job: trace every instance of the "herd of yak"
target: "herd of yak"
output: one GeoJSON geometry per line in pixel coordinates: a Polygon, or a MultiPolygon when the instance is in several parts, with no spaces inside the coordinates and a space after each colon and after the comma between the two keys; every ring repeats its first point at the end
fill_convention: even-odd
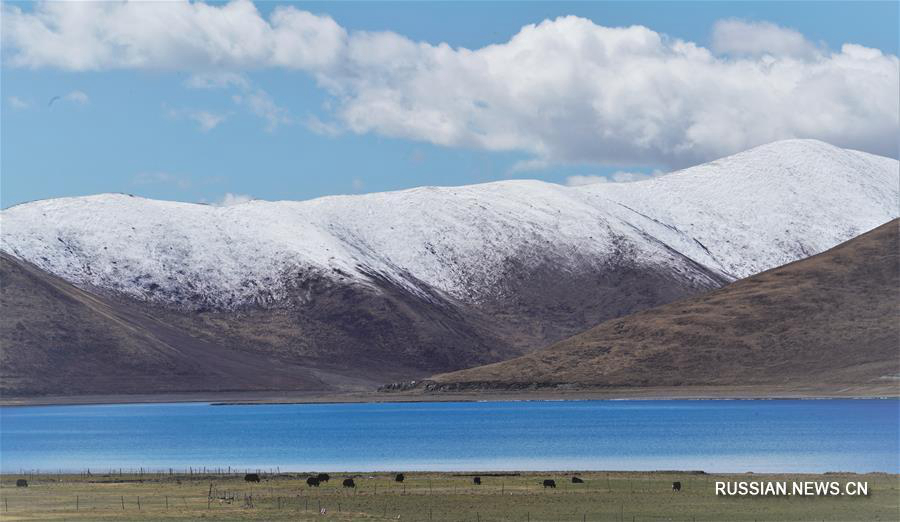
{"type": "MultiPolygon", "coordinates": [[[[318,487],[323,482],[329,482],[330,476],[326,473],[320,473],[316,475],[308,477],[306,482],[309,487],[318,487]]],[[[262,482],[258,473],[247,473],[243,479],[247,482],[262,482]]],[[[342,486],[346,488],[355,488],[356,484],[352,478],[347,478],[342,481],[342,486]]],[[[544,479],[542,484],[544,488],[556,488],[556,482],[552,479],[544,479]]],[[[27,479],[19,479],[15,482],[17,487],[28,487],[27,479]]],[[[402,482],[406,479],[403,473],[397,473],[394,479],[397,482],[402,482]]],[[[681,482],[675,481],[672,486],[673,491],[681,491],[681,482]]],[[[571,482],[577,484],[584,483],[584,480],[576,476],[572,476],[571,482]]],[[[480,476],[475,476],[473,479],[473,485],[481,485],[482,481],[480,476]]]]}
{"type": "MultiPolygon", "coordinates": [[[[307,478],[306,482],[309,487],[319,487],[322,482],[329,482],[330,478],[329,474],[325,473],[321,473],[307,478]]],[[[261,480],[258,473],[249,473],[245,475],[244,480],[248,482],[260,482],[261,480]]],[[[347,478],[342,481],[342,486],[346,488],[356,488],[353,478],[347,478]]],[[[552,479],[546,479],[542,481],[543,488],[556,488],[556,482],[552,479]]],[[[405,478],[404,473],[397,473],[393,479],[397,482],[404,482],[405,478]]],[[[473,479],[473,485],[481,485],[482,481],[480,476],[475,476],[473,479]]],[[[572,483],[584,483],[584,480],[574,475],[571,479],[572,483]]]]}

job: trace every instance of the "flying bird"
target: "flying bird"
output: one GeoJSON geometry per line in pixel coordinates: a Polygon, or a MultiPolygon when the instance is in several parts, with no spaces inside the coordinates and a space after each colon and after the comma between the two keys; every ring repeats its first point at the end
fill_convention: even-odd
{"type": "Polygon", "coordinates": [[[58,95],[51,98],[48,103],[48,107],[51,106],[56,101],[62,97],[58,95]]]}

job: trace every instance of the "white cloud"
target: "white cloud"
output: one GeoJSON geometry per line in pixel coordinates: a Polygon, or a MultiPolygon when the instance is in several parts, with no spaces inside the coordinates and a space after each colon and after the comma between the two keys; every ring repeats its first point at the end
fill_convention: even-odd
{"type": "Polygon", "coordinates": [[[572,16],[525,27],[508,42],[472,51],[411,42],[393,34],[354,35],[349,42],[346,63],[334,73],[319,73],[320,81],[341,101],[336,112],[351,130],[428,141],[434,144],[531,153],[533,161],[516,165],[517,170],[551,163],[660,164],[675,168],[706,161],[775,140],[800,137],[821,139],[837,145],[897,156],[899,60],[868,49],[865,56],[847,44],[838,52],[808,60],[768,55],[758,59],[719,57],[699,45],[667,37],[644,27],[608,28],[572,16]]]}
{"type": "MultiPolygon", "coordinates": [[[[184,70],[196,75],[276,67],[308,71],[333,97],[332,117],[350,132],[379,134],[450,146],[525,152],[532,156],[518,168],[563,163],[690,165],[778,139],[804,137],[896,157],[896,136],[900,128],[900,68],[897,57],[850,43],[833,52],[809,42],[800,33],[764,22],[722,21],[714,27],[713,50],[638,26],[613,28],[571,16],[525,26],[508,41],[472,50],[419,42],[391,32],[347,32],[330,18],[301,11],[292,6],[276,8],[267,20],[247,0],[239,0],[223,5],[195,3],[40,3],[30,13],[3,3],[3,43],[9,65],[86,70],[121,68],[184,70]]],[[[292,120],[266,93],[241,86],[236,101],[266,120],[270,130],[292,120]]],[[[196,78],[190,81],[216,85],[216,81],[196,78]]],[[[217,82],[236,86],[234,77],[217,82]]]]}
{"type": "Polygon", "coordinates": [[[215,128],[226,119],[226,116],[206,111],[191,111],[188,115],[188,117],[198,123],[202,131],[206,132],[215,128]]]}
{"type": "Polygon", "coordinates": [[[166,115],[171,118],[176,119],[188,119],[198,124],[199,128],[202,132],[206,132],[211,131],[227,119],[227,115],[215,113],[207,110],[189,109],[166,109],[166,115]]]}
{"type": "Polygon", "coordinates": [[[12,108],[17,109],[28,109],[31,105],[31,103],[16,96],[8,96],[7,99],[8,103],[12,108]]]}
{"type": "Polygon", "coordinates": [[[273,132],[278,126],[292,124],[293,121],[287,109],[276,104],[269,94],[265,91],[261,89],[254,89],[247,92],[232,96],[232,100],[237,104],[246,107],[250,112],[266,121],[266,131],[273,132]]]}
{"type": "Polygon", "coordinates": [[[231,206],[240,204],[248,202],[254,200],[253,196],[240,194],[226,193],[223,198],[214,204],[216,206],[231,206]]]}
{"type": "Polygon", "coordinates": [[[618,171],[607,176],[591,175],[578,175],[568,176],[565,181],[565,185],[574,187],[594,184],[598,183],[617,182],[632,182],[646,180],[666,174],[659,170],[655,170],[649,173],[618,171]]]}
{"type": "Polygon", "coordinates": [[[333,122],[326,122],[314,115],[308,116],[304,122],[305,127],[316,134],[327,136],[336,136],[341,133],[341,129],[339,125],[333,122]]]}
{"type": "Polygon", "coordinates": [[[273,132],[278,126],[294,123],[287,109],[278,105],[265,90],[254,87],[250,81],[243,75],[231,72],[219,72],[217,73],[204,73],[194,74],[189,77],[186,83],[188,87],[202,89],[211,89],[234,88],[239,92],[231,96],[232,102],[247,109],[252,114],[263,119],[267,122],[266,131],[273,132]]]}
{"type": "Polygon", "coordinates": [[[718,20],[714,25],[712,37],[712,49],[719,54],[729,54],[739,56],[762,56],[767,54],[775,56],[790,57],[802,59],[812,59],[820,57],[822,53],[822,49],[805,38],[803,34],[795,30],[778,26],[769,22],[761,21],[747,21],[735,19],[718,20]]]}
{"type": "Polygon", "coordinates": [[[3,42],[12,49],[8,64],[29,67],[47,66],[76,71],[97,70],[114,68],[176,69],[196,71],[275,66],[294,68],[309,68],[333,60],[346,37],[346,31],[328,17],[315,15],[289,7],[276,8],[268,21],[264,20],[250,0],[236,0],[221,6],[199,2],[39,2],[29,12],[4,2],[2,16],[3,42]]]}

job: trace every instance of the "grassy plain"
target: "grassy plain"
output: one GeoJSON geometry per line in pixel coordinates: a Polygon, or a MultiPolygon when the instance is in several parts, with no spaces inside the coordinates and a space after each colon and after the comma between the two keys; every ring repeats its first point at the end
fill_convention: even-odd
{"type": "Polygon", "coordinates": [[[704,521],[894,521],[900,519],[900,476],[887,474],[765,475],[755,474],[725,475],[678,472],[600,472],[578,473],[585,483],[571,484],[572,472],[527,473],[503,475],[481,474],[482,486],[473,485],[473,474],[437,473],[407,473],[402,485],[386,473],[332,473],[330,482],[317,488],[306,486],[304,473],[263,474],[261,483],[246,483],[242,474],[198,473],[188,474],[140,474],[0,475],[0,521],[26,520],[305,520],[526,521],[615,521],[619,522],[704,521]],[[868,481],[868,497],[716,497],[713,486],[716,480],[833,481],[868,481]],[[357,486],[354,490],[341,487],[341,481],[352,476],[357,486]],[[545,489],[541,484],[544,478],[554,478],[557,489],[545,489]],[[27,488],[15,486],[16,479],[24,477],[30,482],[27,488]],[[682,482],[682,492],[672,492],[672,481],[682,482]]]}

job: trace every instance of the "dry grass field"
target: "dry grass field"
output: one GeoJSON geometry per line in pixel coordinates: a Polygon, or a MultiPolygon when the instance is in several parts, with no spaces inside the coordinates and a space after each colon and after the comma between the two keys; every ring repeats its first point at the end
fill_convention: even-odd
{"type": "Polygon", "coordinates": [[[395,482],[391,473],[332,473],[330,481],[318,488],[306,486],[306,474],[261,474],[261,483],[245,483],[242,474],[160,474],[26,475],[29,487],[15,487],[16,480],[24,475],[3,475],[0,481],[0,520],[293,520],[501,521],[606,521],[631,522],[694,521],[894,521],[900,519],[900,476],[887,474],[767,475],[720,475],[677,472],[594,472],[577,474],[585,483],[573,485],[570,472],[481,475],[482,485],[473,485],[473,475],[445,473],[407,473],[403,484],[395,482]],[[869,483],[868,497],[716,497],[715,480],[766,480],[863,481],[869,483]],[[558,487],[553,489],[541,487],[543,478],[554,478],[558,487]],[[356,489],[342,488],[341,481],[353,476],[356,489]],[[682,492],[672,492],[672,481],[682,482],[682,492]]]}

